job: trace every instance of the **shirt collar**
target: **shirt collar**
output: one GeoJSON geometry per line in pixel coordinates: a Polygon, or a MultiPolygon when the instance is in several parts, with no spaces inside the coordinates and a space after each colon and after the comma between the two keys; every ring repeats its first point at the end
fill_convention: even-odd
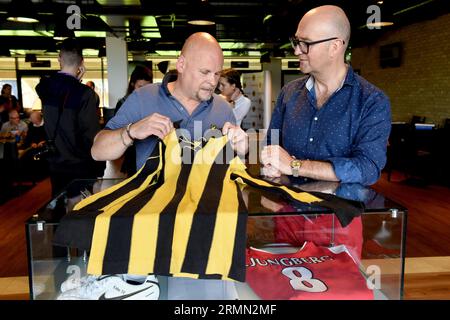
{"type": "Polygon", "coordinates": [[[33,123],[33,126],[36,127],[42,127],[44,124],[44,119],[42,119],[42,121],[37,125],[33,123]]]}
{"type": "MultiPolygon", "coordinates": [[[[353,69],[352,68],[349,64],[348,67],[346,76],[339,87],[336,91],[336,92],[340,90],[344,85],[348,85],[352,86],[354,85],[356,81],[353,69]]],[[[308,91],[311,92],[313,89],[315,81],[313,76],[311,75],[310,75],[305,85],[308,91]]]]}
{"type": "Polygon", "coordinates": [[[162,83],[162,87],[165,93],[169,96],[171,96],[171,94],[168,88],[168,83],[171,82],[176,81],[177,79],[177,73],[175,72],[170,72],[166,73],[163,79],[162,83]]]}
{"type": "Polygon", "coordinates": [[[78,78],[71,74],[66,72],[60,71],[59,71],[56,73],[64,75],[69,76],[77,80],[78,81],[80,81],[78,78]]]}

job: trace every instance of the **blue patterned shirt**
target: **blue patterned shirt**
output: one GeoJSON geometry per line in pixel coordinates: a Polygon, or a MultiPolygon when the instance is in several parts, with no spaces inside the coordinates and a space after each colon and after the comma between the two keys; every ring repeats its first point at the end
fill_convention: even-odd
{"type": "Polygon", "coordinates": [[[316,96],[314,91],[313,78],[308,76],[297,79],[284,86],[278,98],[272,117],[267,136],[268,144],[278,144],[276,137],[276,132],[270,129],[280,129],[279,136],[280,145],[290,154],[299,159],[303,159],[329,161],[332,165],[336,175],[341,182],[348,183],[360,183],[366,185],[374,184],[379,178],[386,161],[386,149],[391,127],[391,118],[390,103],[388,97],[379,89],[360,76],[355,73],[349,65],[347,74],[341,88],[336,91],[321,108],[317,108],[316,96]]]}

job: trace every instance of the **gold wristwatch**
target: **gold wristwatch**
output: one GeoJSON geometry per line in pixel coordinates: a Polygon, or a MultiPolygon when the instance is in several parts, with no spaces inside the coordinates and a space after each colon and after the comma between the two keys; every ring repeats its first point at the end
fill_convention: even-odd
{"type": "Polygon", "coordinates": [[[290,161],[290,166],[292,171],[292,175],[295,177],[298,177],[299,175],[299,170],[302,165],[302,161],[298,159],[295,159],[295,156],[291,162],[290,161]]]}

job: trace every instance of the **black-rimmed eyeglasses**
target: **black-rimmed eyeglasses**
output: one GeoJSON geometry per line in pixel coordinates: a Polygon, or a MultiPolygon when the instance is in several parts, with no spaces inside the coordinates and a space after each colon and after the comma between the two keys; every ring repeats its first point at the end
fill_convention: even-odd
{"type": "MultiPolygon", "coordinates": [[[[296,37],[290,37],[289,39],[294,50],[298,47],[303,54],[308,54],[309,52],[309,47],[312,45],[328,41],[339,39],[338,37],[327,38],[325,39],[314,41],[309,42],[297,39],[296,37]]],[[[346,41],[342,40],[343,44],[345,44],[345,42],[346,41]]]]}

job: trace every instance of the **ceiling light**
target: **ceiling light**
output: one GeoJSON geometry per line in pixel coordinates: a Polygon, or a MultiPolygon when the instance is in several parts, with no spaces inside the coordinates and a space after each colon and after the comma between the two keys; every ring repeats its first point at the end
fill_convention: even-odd
{"type": "Polygon", "coordinates": [[[42,37],[47,37],[52,36],[52,34],[48,32],[37,31],[29,30],[0,30],[0,36],[23,36],[42,37]]]}
{"type": "Polygon", "coordinates": [[[194,20],[189,20],[188,23],[192,25],[198,25],[202,26],[209,25],[215,25],[215,23],[214,21],[199,19],[192,19],[194,20]]]}
{"type": "Polygon", "coordinates": [[[393,13],[394,16],[412,10],[427,4],[434,1],[435,0],[427,0],[425,1],[412,6],[398,11],[393,13]]]}
{"type": "Polygon", "coordinates": [[[264,23],[268,20],[272,18],[272,15],[270,14],[266,16],[265,16],[263,20],[263,24],[264,23]]]}
{"type": "Polygon", "coordinates": [[[208,1],[202,1],[195,4],[194,5],[193,12],[196,12],[195,13],[188,21],[189,24],[193,25],[202,26],[215,25],[215,22],[210,18],[213,16],[211,8],[209,5],[208,1]]]}
{"type": "Polygon", "coordinates": [[[389,22],[385,21],[386,22],[380,22],[368,23],[367,22],[366,27],[371,28],[378,28],[383,27],[390,26],[394,24],[393,22],[389,22]]]}
{"type": "Polygon", "coordinates": [[[7,20],[9,21],[25,23],[35,23],[40,21],[37,18],[36,11],[33,4],[31,0],[18,0],[14,1],[11,1],[8,12],[7,20]]]}
{"type": "Polygon", "coordinates": [[[35,23],[40,21],[34,18],[29,17],[15,16],[11,16],[6,19],[9,21],[25,23],[35,23]]]}

